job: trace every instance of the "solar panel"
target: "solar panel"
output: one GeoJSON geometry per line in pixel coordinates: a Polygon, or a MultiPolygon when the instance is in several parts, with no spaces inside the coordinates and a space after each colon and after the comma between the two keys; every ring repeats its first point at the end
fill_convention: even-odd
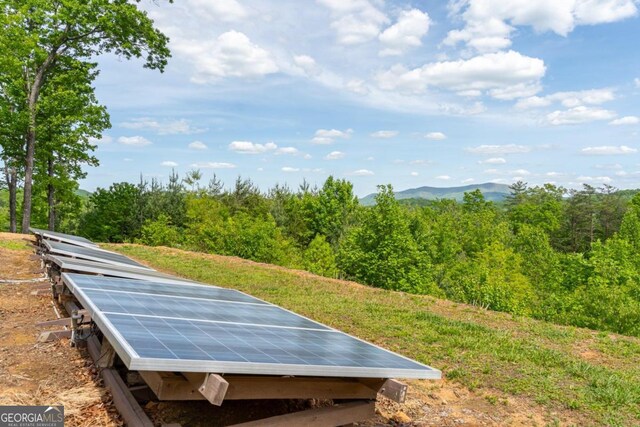
{"type": "Polygon", "coordinates": [[[391,378],[440,378],[440,371],[401,356],[276,306],[234,290],[209,287],[205,285],[176,285],[64,273],[63,279],[107,337],[129,369],[183,372],[206,372],[242,374],[391,378]]]}
{"type": "Polygon", "coordinates": [[[65,243],[81,246],[89,247],[94,248],[98,246],[89,240],[85,238],[78,236],[62,233],[46,230],[34,228],[29,229],[32,233],[47,239],[59,241],[65,243]]]}
{"type": "Polygon", "coordinates": [[[99,262],[107,264],[135,267],[142,269],[154,271],[153,270],[123,255],[98,248],[83,247],[49,240],[43,240],[43,243],[50,253],[83,259],[99,262]]]}
{"type": "Polygon", "coordinates": [[[192,281],[156,271],[134,267],[106,264],[99,262],[48,254],[45,257],[46,260],[56,265],[62,270],[68,272],[83,273],[106,276],[145,280],[151,280],[161,283],[197,283],[192,281]]]}

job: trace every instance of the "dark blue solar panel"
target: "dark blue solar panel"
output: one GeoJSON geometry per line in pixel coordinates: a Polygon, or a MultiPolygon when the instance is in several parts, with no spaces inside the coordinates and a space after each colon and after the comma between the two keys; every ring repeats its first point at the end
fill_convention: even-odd
{"type": "Polygon", "coordinates": [[[79,287],[83,289],[96,289],[134,293],[197,298],[203,299],[250,303],[257,304],[266,304],[268,303],[234,290],[204,285],[178,285],[174,284],[151,282],[153,281],[119,278],[113,278],[93,276],[78,274],[67,274],[72,281],[74,287],[79,287]]]}
{"type": "Polygon", "coordinates": [[[45,244],[50,248],[50,252],[68,256],[72,256],[83,259],[87,259],[107,263],[111,263],[122,264],[140,267],[147,269],[147,267],[125,256],[120,254],[99,249],[95,249],[87,247],[83,247],[54,241],[46,240],[45,244]]]}

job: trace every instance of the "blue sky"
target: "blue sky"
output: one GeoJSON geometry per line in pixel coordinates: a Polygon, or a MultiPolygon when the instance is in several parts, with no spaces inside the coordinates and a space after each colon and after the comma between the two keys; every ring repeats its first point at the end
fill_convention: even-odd
{"type": "Polygon", "coordinates": [[[141,3],[169,38],[173,56],[164,74],[141,68],[141,62],[106,56],[99,58],[101,73],[96,85],[100,101],[108,107],[113,126],[98,143],[99,168],[91,168],[81,187],[91,190],[119,181],[137,181],[141,175],[166,181],[173,167],[182,176],[191,169],[201,169],[205,183],[215,174],[230,185],[238,175],[249,178],[264,189],[281,182],[295,188],[303,179],[319,185],[330,175],[351,180],[358,196],[374,192],[377,184],[392,183],[397,190],[426,185],[449,186],[487,182],[511,183],[520,179],[534,185],[551,182],[568,187],[608,184],[621,188],[640,188],[640,68],[638,3],[632,0],[477,0],[427,1],[338,0],[182,0],[173,4],[141,3]]]}

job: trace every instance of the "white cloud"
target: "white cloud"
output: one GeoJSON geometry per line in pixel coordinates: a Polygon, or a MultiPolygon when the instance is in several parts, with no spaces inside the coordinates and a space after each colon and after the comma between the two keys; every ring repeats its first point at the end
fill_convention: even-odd
{"type": "Polygon", "coordinates": [[[598,105],[615,99],[615,91],[607,87],[602,89],[594,89],[579,91],[575,91],[557,92],[543,97],[537,96],[528,97],[520,100],[516,103],[516,108],[521,109],[525,109],[545,107],[557,102],[568,108],[584,105],[598,105]]]}
{"type": "Polygon", "coordinates": [[[336,151],[332,151],[326,156],[325,157],[326,160],[335,160],[344,158],[345,154],[344,152],[336,151]]]}
{"type": "Polygon", "coordinates": [[[296,155],[299,154],[299,150],[297,148],[293,147],[282,147],[277,149],[276,154],[296,155]]]}
{"type": "Polygon", "coordinates": [[[526,56],[514,51],[508,51],[482,55],[466,59],[428,63],[419,68],[408,70],[400,65],[395,65],[390,69],[376,75],[376,80],[380,88],[384,90],[398,90],[402,92],[415,94],[424,92],[428,87],[432,87],[467,94],[470,90],[476,93],[487,92],[491,96],[502,99],[513,99],[514,94],[525,94],[530,95],[540,90],[540,79],[545,75],[546,69],[543,60],[526,56]]]}
{"type": "Polygon", "coordinates": [[[146,130],[152,131],[160,135],[187,134],[192,134],[201,132],[205,130],[192,127],[187,119],[172,120],[163,122],[150,118],[142,117],[144,118],[136,118],[127,122],[121,123],[121,127],[129,129],[146,130]]]}
{"type": "Polygon", "coordinates": [[[547,122],[553,125],[578,124],[602,120],[609,120],[615,117],[616,113],[610,110],[583,106],[579,106],[565,110],[557,110],[546,115],[547,122]]]}
{"type": "Polygon", "coordinates": [[[634,83],[636,87],[636,88],[640,88],[640,78],[636,78],[634,79],[634,83]]]}
{"type": "Polygon", "coordinates": [[[280,169],[284,172],[297,172],[301,170],[299,168],[291,167],[285,166],[287,167],[283,167],[280,169]]]}
{"type": "Polygon", "coordinates": [[[531,174],[531,172],[527,170],[523,169],[518,169],[516,170],[510,171],[509,174],[522,176],[526,176],[531,174]]]}
{"type": "Polygon", "coordinates": [[[462,180],[461,183],[464,184],[468,184],[473,182],[476,180],[473,178],[469,178],[462,180]]]}
{"type": "Polygon", "coordinates": [[[450,176],[446,175],[438,175],[440,176],[436,176],[435,179],[440,180],[450,180],[451,178],[450,176]]]}
{"type": "Polygon", "coordinates": [[[173,161],[163,161],[161,164],[161,166],[172,167],[177,167],[178,165],[179,164],[173,161]]]}
{"type": "Polygon", "coordinates": [[[526,153],[531,151],[531,148],[526,146],[513,144],[508,144],[504,145],[482,145],[475,147],[468,148],[465,150],[474,154],[487,155],[501,155],[521,153],[526,153]]]}
{"type": "Polygon", "coordinates": [[[410,175],[415,177],[420,175],[419,174],[419,173],[414,171],[410,173],[410,175]]]}
{"type": "Polygon", "coordinates": [[[123,161],[126,162],[131,162],[134,160],[130,158],[124,158],[123,161]]]}
{"type": "Polygon", "coordinates": [[[172,43],[172,47],[175,52],[184,56],[192,63],[195,73],[191,79],[196,83],[203,83],[214,82],[220,79],[229,77],[246,78],[255,78],[278,72],[279,68],[270,52],[253,43],[246,35],[234,30],[222,34],[214,40],[197,41],[179,38],[172,43]]]}
{"type": "Polygon", "coordinates": [[[113,142],[113,138],[111,136],[107,135],[102,135],[102,137],[101,138],[89,137],[88,140],[90,144],[95,145],[105,144],[109,144],[113,142]]]}
{"type": "Polygon", "coordinates": [[[295,65],[299,67],[304,73],[310,76],[318,74],[320,70],[319,69],[315,60],[311,56],[305,55],[298,55],[293,57],[295,65]]]}
{"type": "Polygon", "coordinates": [[[357,176],[370,176],[374,175],[374,172],[370,170],[364,169],[360,169],[352,172],[348,175],[357,176]]]}
{"type": "Polygon", "coordinates": [[[426,35],[429,29],[431,21],[428,14],[417,9],[410,9],[412,10],[402,11],[395,24],[389,27],[379,35],[380,42],[384,45],[384,49],[380,51],[380,56],[387,56],[400,55],[409,49],[422,46],[421,38],[426,35]]]}
{"type": "Polygon", "coordinates": [[[387,16],[378,9],[368,0],[317,0],[317,2],[325,6],[331,10],[332,20],[330,26],[336,31],[338,43],[348,45],[363,43],[376,38],[380,32],[381,26],[389,22],[387,16]]]}
{"type": "Polygon", "coordinates": [[[314,137],[311,141],[312,143],[320,145],[325,145],[333,143],[338,138],[342,139],[346,139],[350,138],[351,134],[353,133],[353,129],[348,129],[344,131],[333,129],[328,130],[326,129],[318,129],[315,133],[314,137]]]}
{"type": "Polygon", "coordinates": [[[345,88],[351,92],[360,95],[366,95],[370,93],[370,91],[366,84],[364,80],[356,79],[354,79],[347,82],[345,88]]]}
{"type": "Polygon", "coordinates": [[[214,1],[208,0],[189,0],[189,7],[190,7],[198,11],[198,14],[201,14],[210,19],[219,20],[226,22],[230,22],[239,21],[247,17],[248,14],[245,8],[236,0],[218,0],[214,1]]]}
{"type": "Polygon", "coordinates": [[[260,154],[275,150],[278,148],[275,143],[271,142],[264,144],[255,143],[248,141],[234,141],[229,144],[228,149],[235,152],[243,154],[260,154]]]}
{"type": "Polygon", "coordinates": [[[479,161],[478,163],[481,164],[495,164],[493,165],[501,164],[505,164],[507,163],[506,159],[499,157],[495,157],[497,158],[491,158],[484,160],[479,161]]]}
{"type": "Polygon", "coordinates": [[[637,153],[638,151],[637,149],[623,145],[619,146],[602,146],[586,147],[581,150],[581,154],[592,155],[625,155],[637,153]]]}
{"type": "Polygon", "coordinates": [[[426,140],[427,139],[434,140],[443,140],[447,138],[445,134],[441,132],[430,132],[425,135],[426,140]]]}
{"type": "Polygon", "coordinates": [[[392,138],[398,135],[399,133],[398,131],[392,130],[379,130],[381,131],[377,131],[370,134],[371,137],[381,139],[385,139],[392,138]]]}
{"type": "Polygon", "coordinates": [[[307,153],[308,154],[306,154],[302,157],[306,160],[312,159],[312,155],[311,155],[307,153]]]}
{"type": "Polygon", "coordinates": [[[591,25],[618,21],[636,15],[637,10],[633,0],[569,0],[565,1],[495,0],[464,0],[452,2],[450,8],[453,15],[460,15],[465,23],[464,29],[450,31],[443,44],[452,45],[462,42],[469,47],[482,52],[504,49],[511,45],[511,36],[517,26],[531,26],[537,33],[551,31],[564,37],[578,25],[591,25]]]}
{"type": "Polygon", "coordinates": [[[616,125],[614,126],[623,125],[631,125],[640,123],[640,117],[634,116],[626,116],[609,122],[610,125],[616,125]]]}
{"type": "Polygon", "coordinates": [[[191,167],[195,168],[208,169],[231,169],[236,168],[236,165],[231,163],[223,162],[199,162],[191,164],[191,167]]]}
{"type": "Polygon", "coordinates": [[[203,142],[199,141],[194,141],[189,144],[188,143],[188,148],[195,150],[205,150],[208,148],[203,142]]]}
{"type": "Polygon", "coordinates": [[[141,136],[134,136],[130,137],[122,137],[118,138],[118,142],[125,145],[142,147],[143,146],[151,145],[153,143],[152,142],[145,138],[141,136]]]}
{"type": "Polygon", "coordinates": [[[582,183],[594,183],[592,182],[607,184],[612,182],[613,181],[610,177],[606,176],[599,176],[595,177],[587,176],[579,176],[576,180],[582,183]]]}

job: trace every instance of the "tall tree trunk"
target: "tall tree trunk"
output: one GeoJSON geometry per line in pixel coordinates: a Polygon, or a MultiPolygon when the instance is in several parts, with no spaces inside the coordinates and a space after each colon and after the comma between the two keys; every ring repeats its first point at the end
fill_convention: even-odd
{"type": "MultiPolygon", "coordinates": [[[[37,104],[42,86],[44,85],[46,75],[50,68],[54,65],[57,54],[57,47],[47,57],[43,63],[38,69],[34,77],[33,84],[27,85],[29,93],[28,102],[29,119],[28,128],[26,136],[26,153],[23,204],[23,210],[22,227],[21,232],[25,234],[29,233],[32,204],[32,185],[36,137],[36,126],[37,104]]],[[[25,73],[28,81],[28,72],[25,73]]]]}
{"type": "Polygon", "coordinates": [[[52,157],[48,161],[48,175],[49,179],[48,186],[48,227],[50,231],[55,231],[56,212],[55,209],[55,189],[53,184],[54,172],[54,163],[52,157]]]}
{"type": "Polygon", "coordinates": [[[9,232],[16,233],[17,229],[17,172],[16,168],[11,165],[11,163],[5,160],[5,176],[8,188],[9,194],[9,232]]]}

